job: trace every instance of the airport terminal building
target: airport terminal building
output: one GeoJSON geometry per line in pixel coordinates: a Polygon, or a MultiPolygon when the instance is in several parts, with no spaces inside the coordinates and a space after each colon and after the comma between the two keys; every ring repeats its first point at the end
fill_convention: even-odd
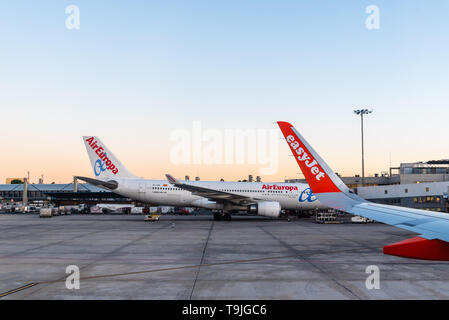
{"type": "Polygon", "coordinates": [[[131,202],[131,199],[126,198],[117,194],[108,191],[86,183],[70,183],[66,184],[0,184],[0,200],[8,202],[22,202],[24,199],[24,188],[27,189],[27,202],[47,201],[59,204],[98,203],[98,202],[111,203],[118,203],[131,202]]]}
{"type": "Polygon", "coordinates": [[[409,184],[386,185],[370,187],[359,187],[354,189],[357,194],[366,199],[374,202],[392,205],[394,205],[441,212],[449,212],[448,191],[449,193],[449,181],[445,181],[443,182],[429,182],[409,184]]]}

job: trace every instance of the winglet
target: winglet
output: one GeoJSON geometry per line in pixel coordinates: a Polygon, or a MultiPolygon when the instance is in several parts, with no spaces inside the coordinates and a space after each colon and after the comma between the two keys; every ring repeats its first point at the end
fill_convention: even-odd
{"type": "Polygon", "coordinates": [[[166,174],[166,177],[170,184],[178,184],[179,182],[178,180],[171,175],[170,174],[166,174]]]}
{"type": "Polygon", "coordinates": [[[278,124],[293,154],[313,193],[331,193],[342,192],[346,193],[348,189],[341,180],[298,132],[290,123],[279,121],[278,124]]]}
{"type": "Polygon", "coordinates": [[[449,243],[438,239],[429,240],[418,236],[413,238],[404,240],[397,243],[391,244],[383,247],[383,253],[385,254],[409,258],[417,259],[432,260],[445,261],[449,261],[449,243]]]}

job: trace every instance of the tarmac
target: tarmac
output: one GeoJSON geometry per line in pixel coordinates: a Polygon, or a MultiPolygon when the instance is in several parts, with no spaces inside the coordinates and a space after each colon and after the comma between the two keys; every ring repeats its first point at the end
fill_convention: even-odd
{"type": "Polygon", "coordinates": [[[42,218],[35,214],[0,214],[0,299],[180,299],[184,300],[211,299],[449,299],[449,263],[407,259],[382,254],[383,246],[415,236],[413,233],[379,223],[365,224],[318,224],[309,219],[275,220],[258,217],[236,217],[231,221],[213,221],[211,216],[162,216],[160,222],[143,222],[143,216],[129,215],[73,215],[42,218]],[[80,271],[80,289],[66,288],[67,266],[75,265],[80,271]],[[379,289],[372,288],[372,274],[366,272],[370,265],[378,268],[379,289]]]}

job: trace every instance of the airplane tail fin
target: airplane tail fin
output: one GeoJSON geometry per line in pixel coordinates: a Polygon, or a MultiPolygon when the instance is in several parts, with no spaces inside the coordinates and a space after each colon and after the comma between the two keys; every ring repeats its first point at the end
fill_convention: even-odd
{"type": "Polygon", "coordinates": [[[301,170],[305,177],[314,194],[325,193],[334,193],[341,192],[346,194],[350,191],[343,182],[308,143],[302,136],[290,123],[279,121],[278,124],[301,170]]]}
{"type": "Polygon", "coordinates": [[[83,136],[84,143],[96,178],[101,179],[128,178],[138,178],[134,174],[129,171],[114,155],[101,141],[98,137],[94,136],[83,136]]]}
{"type": "Polygon", "coordinates": [[[317,197],[320,202],[329,207],[343,211],[349,212],[354,205],[365,201],[348,188],[344,183],[325,162],[300,134],[290,123],[284,122],[277,122],[300,168],[308,183],[312,191],[317,197]]]}

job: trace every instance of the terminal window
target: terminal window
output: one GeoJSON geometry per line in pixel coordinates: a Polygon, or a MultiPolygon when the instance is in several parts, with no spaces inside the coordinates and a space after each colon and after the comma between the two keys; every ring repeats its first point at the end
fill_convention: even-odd
{"type": "Polygon", "coordinates": [[[415,203],[441,203],[441,197],[437,196],[428,196],[426,197],[415,197],[414,200],[415,203]]]}

